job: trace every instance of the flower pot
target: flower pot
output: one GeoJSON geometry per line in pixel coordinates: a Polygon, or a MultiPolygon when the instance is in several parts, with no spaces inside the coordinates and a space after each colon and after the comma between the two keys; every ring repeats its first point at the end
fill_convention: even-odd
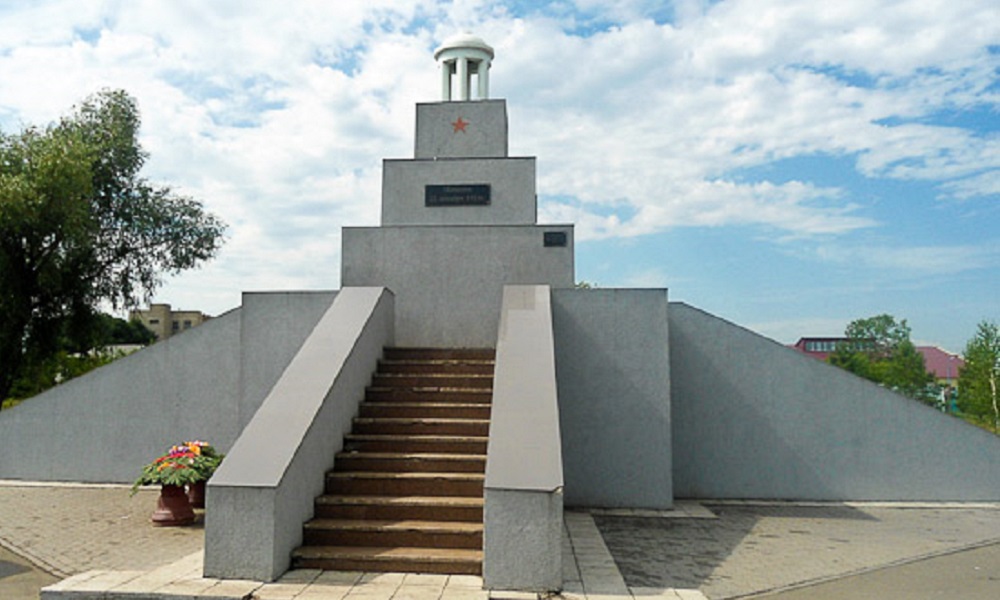
{"type": "Polygon", "coordinates": [[[171,485],[162,485],[157,507],[151,518],[155,526],[178,526],[192,524],[195,519],[195,514],[183,486],[171,485]]]}
{"type": "Polygon", "coordinates": [[[206,479],[189,484],[187,487],[187,496],[192,507],[196,509],[205,509],[205,503],[206,479]]]}

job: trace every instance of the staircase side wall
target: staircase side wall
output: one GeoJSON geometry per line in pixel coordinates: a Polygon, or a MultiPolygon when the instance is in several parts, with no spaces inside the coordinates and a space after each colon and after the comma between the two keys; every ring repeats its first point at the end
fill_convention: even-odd
{"type": "Polygon", "coordinates": [[[286,571],[290,564],[292,550],[302,542],[302,525],[313,513],[314,498],[324,490],[324,472],[333,466],[335,452],[339,451],[384,347],[393,344],[393,294],[382,288],[345,288],[340,291],[266,397],[208,485],[205,548],[205,575],[211,577],[272,581],[286,571]]]}
{"type": "Polygon", "coordinates": [[[563,484],[558,401],[550,290],[548,286],[506,286],[503,293],[503,307],[496,350],[496,362],[485,485],[483,578],[486,588],[543,592],[560,590],[562,586],[562,564],[563,484]]]}
{"type": "Polygon", "coordinates": [[[673,505],[671,438],[671,370],[668,349],[667,290],[569,289],[552,291],[560,423],[563,451],[566,506],[666,509],[673,505]]]}
{"type": "Polygon", "coordinates": [[[241,310],[237,309],[56,387],[11,409],[0,412],[0,478],[46,481],[103,482],[133,482],[144,463],[185,439],[205,439],[225,450],[236,438],[239,430],[235,419],[239,390],[241,310]]]}
{"type": "Polygon", "coordinates": [[[685,304],[670,304],[670,352],[673,400],[675,493],[680,497],[833,500],[933,501],[1000,501],[1000,438],[832,366],[822,363],[745,329],[685,304]]]}

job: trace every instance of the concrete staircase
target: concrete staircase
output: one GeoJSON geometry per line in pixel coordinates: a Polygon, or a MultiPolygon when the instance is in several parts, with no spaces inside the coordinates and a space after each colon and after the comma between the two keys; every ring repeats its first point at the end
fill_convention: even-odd
{"type": "Polygon", "coordinates": [[[441,350],[437,349],[387,348],[357,417],[331,472],[327,474],[325,494],[315,500],[315,518],[304,524],[304,545],[292,553],[295,568],[481,575],[483,538],[483,490],[495,356],[492,349],[441,350]]]}

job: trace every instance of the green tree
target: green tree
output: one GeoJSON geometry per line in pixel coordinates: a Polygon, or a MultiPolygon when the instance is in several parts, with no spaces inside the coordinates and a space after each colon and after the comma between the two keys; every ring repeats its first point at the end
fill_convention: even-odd
{"type": "Polygon", "coordinates": [[[910,340],[911,331],[905,319],[898,321],[892,315],[882,314],[873,317],[858,319],[849,323],[845,329],[845,335],[851,342],[853,349],[863,352],[873,360],[890,358],[901,344],[910,340]]]}
{"type": "Polygon", "coordinates": [[[958,383],[958,406],[962,412],[984,421],[992,421],[992,428],[995,433],[1000,433],[1000,371],[1000,327],[994,322],[983,321],[978,324],[976,333],[966,346],[964,356],[964,366],[960,371],[958,383]]]}
{"type": "Polygon", "coordinates": [[[828,360],[832,364],[910,397],[930,403],[934,401],[935,395],[932,388],[933,376],[926,369],[923,356],[918,352],[910,340],[910,328],[905,319],[897,321],[892,315],[882,314],[872,317],[853,320],[845,329],[846,341],[839,344],[828,360]]]}
{"type": "Polygon", "coordinates": [[[29,127],[14,135],[0,132],[0,324],[0,398],[4,398],[26,365],[40,365],[63,349],[68,338],[70,346],[85,346],[99,325],[95,307],[104,300],[117,310],[148,302],[165,275],[195,267],[214,256],[223,242],[224,224],[194,200],[175,194],[167,187],[153,185],[138,175],[147,157],[138,141],[139,113],[134,99],[123,91],[104,91],[89,97],[57,123],[44,128],[29,127]]]}

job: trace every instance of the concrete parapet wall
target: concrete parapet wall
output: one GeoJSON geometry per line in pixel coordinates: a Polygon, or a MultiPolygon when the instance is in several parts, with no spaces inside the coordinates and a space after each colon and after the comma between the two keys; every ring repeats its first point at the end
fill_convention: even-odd
{"type": "Polygon", "coordinates": [[[565,482],[565,501],[568,506],[663,509],[672,507],[673,497],[671,441],[671,370],[668,348],[668,306],[666,289],[566,289],[553,291],[552,298],[565,482]]]}
{"type": "Polygon", "coordinates": [[[314,499],[323,491],[325,472],[332,467],[335,453],[339,451],[384,347],[393,343],[393,295],[383,288],[345,288],[340,291],[248,424],[208,486],[205,555],[205,576],[272,581],[289,568],[291,551],[302,542],[302,524],[312,515],[314,499]]]}
{"type": "Polygon", "coordinates": [[[0,412],[0,478],[50,481],[101,482],[131,482],[139,475],[142,465],[175,444],[188,439],[207,439],[223,450],[233,443],[240,431],[235,420],[239,392],[241,311],[237,309],[56,387],[11,409],[0,412]]]}
{"type": "Polygon", "coordinates": [[[506,286],[504,292],[496,355],[494,389],[485,483],[484,584],[486,588],[538,591],[560,590],[562,586],[562,463],[550,293],[549,286],[506,286]]]}
{"type": "Polygon", "coordinates": [[[343,286],[385,286],[394,292],[396,300],[396,340],[400,346],[454,347],[493,347],[496,341],[503,286],[509,284],[543,284],[555,287],[573,287],[573,226],[554,225],[550,226],[428,226],[361,228],[343,228],[343,286]],[[566,246],[545,247],[545,233],[558,233],[565,236],[566,246]]]}
{"type": "Polygon", "coordinates": [[[1000,501],[1000,438],[827,364],[818,361],[686,304],[670,303],[670,346],[674,434],[674,484],[677,497],[776,499],[922,501],[1000,501]]]}

